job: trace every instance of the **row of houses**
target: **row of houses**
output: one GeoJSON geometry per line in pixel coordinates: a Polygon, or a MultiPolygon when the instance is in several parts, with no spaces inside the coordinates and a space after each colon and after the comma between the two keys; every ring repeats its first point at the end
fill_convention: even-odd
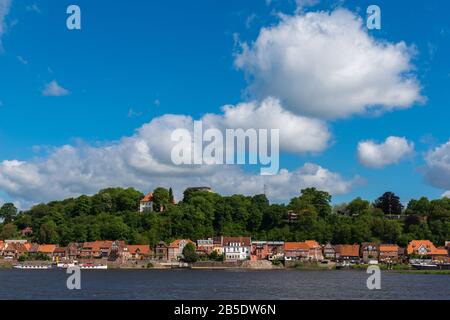
{"type": "Polygon", "coordinates": [[[414,240],[410,242],[407,248],[401,248],[397,245],[389,244],[366,243],[350,245],[333,244],[320,245],[317,241],[311,240],[300,242],[268,241],[252,241],[250,237],[225,237],[224,236],[198,240],[194,242],[188,239],[179,239],[167,244],[160,241],[153,249],[148,245],[128,245],[123,241],[99,241],[79,243],[72,243],[67,246],[63,247],[52,244],[38,244],[30,243],[25,240],[12,240],[0,241],[0,256],[9,259],[16,259],[27,254],[42,254],[54,261],[71,261],[79,259],[102,259],[113,261],[125,262],[131,260],[145,260],[177,261],[183,258],[183,250],[189,242],[195,247],[198,255],[210,256],[214,251],[219,255],[223,255],[224,261],[265,260],[304,261],[315,262],[326,260],[339,261],[369,262],[374,260],[384,263],[398,263],[403,262],[412,257],[425,256],[437,261],[449,262],[450,243],[446,243],[446,247],[437,248],[430,240],[414,240]]]}

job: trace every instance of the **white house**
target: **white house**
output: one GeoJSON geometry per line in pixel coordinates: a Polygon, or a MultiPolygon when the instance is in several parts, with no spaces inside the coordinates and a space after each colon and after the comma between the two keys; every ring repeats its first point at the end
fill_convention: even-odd
{"type": "Polygon", "coordinates": [[[145,212],[149,212],[153,211],[153,193],[148,193],[140,202],[140,207],[139,211],[142,213],[145,212]]]}
{"type": "Polygon", "coordinates": [[[222,244],[223,242],[223,251],[225,255],[225,260],[230,261],[236,261],[249,260],[251,256],[251,237],[223,237],[222,244]]]}

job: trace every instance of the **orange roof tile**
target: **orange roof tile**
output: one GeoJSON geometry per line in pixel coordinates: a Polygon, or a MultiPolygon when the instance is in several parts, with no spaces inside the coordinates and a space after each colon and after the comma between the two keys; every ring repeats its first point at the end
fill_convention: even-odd
{"type": "Polygon", "coordinates": [[[428,251],[432,251],[436,248],[432,242],[428,240],[413,240],[408,244],[407,251],[408,255],[409,255],[415,252],[415,250],[416,250],[422,246],[426,247],[428,251]]]}
{"type": "Polygon", "coordinates": [[[309,246],[304,242],[285,242],[284,249],[285,247],[285,251],[290,250],[309,250],[309,246]]]}
{"type": "Polygon", "coordinates": [[[90,249],[93,251],[99,251],[103,248],[111,248],[113,244],[113,241],[108,240],[106,241],[101,241],[87,242],[83,243],[83,250],[90,249]]]}
{"type": "Polygon", "coordinates": [[[128,245],[127,247],[129,252],[132,254],[135,254],[139,249],[140,254],[149,254],[151,250],[149,245],[128,245]]]}
{"type": "Polygon", "coordinates": [[[142,203],[149,202],[153,201],[153,193],[148,193],[148,194],[144,196],[144,197],[140,202],[142,203]]]}
{"type": "Polygon", "coordinates": [[[441,248],[436,248],[433,250],[432,250],[431,254],[434,255],[438,255],[447,256],[448,254],[448,252],[446,248],[440,247],[441,248]]]}
{"type": "Polygon", "coordinates": [[[359,252],[360,246],[358,245],[338,245],[335,247],[336,251],[341,255],[339,256],[350,257],[359,257],[359,252]]]}
{"type": "Polygon", "coordinates": [[[40,251],[38,252],[44,253],[48,253],[46,254],[53,253],[56,248],[56,245],[50,244],[43,244],[45,245],[40,245],[38,250],[40,251]]]}
{"type": "Polygon", "coordinates": [[[398,252],[399,248],[398,245],[386,244],[381,244],[379,248],[380,252],[398,252]]]}
{"type": "Polygon", "coordinates": [[[195,246],[196,244],[194,242],[188,239],[187,240],[185,239],[178,239],[174,241],[169,245],[170,248],[174,248],[179,247],[180,242],[185,241],[189,243],[195,244],[193,245],[195,246]]]}
{"type": "Polygon", "coordinates": [[[317,241],[313,240],[306,240],[305,243],[310,249],[316,248],[320,248],[320,245],[317,241]]]}

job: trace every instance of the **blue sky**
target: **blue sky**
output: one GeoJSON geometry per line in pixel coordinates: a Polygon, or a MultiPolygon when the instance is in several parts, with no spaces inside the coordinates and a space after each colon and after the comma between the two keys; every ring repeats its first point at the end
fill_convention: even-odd
{"type": "MultiPolygon", "coordinates": [[[[0,199],[26,204],[91,192],[108,184],[138,187],[144,192],[158,184],[181,189],[191,183],[207,183],[220,192],[229,193],[248,181],[236,181],[221,187],[219,177],[208,179],[208,173],[196,174],[206,178],[195,181],[196,173],[151,170],[139,172],[133,167],[120,179],[114,179],[121,166],[98,172],[85,158],[90,153],[78,150],[101,148],[113,144],[120,144],[123,138],[135,136],[137,129],[168,114],[188,115],[197,119],[207,113],[222,114],[221,107],[265,99],[260,92],[255,93],[248,89],[252,84],[248,77],[250,67],[236,67],[236,56],[242,53],[242,44],[246,43],[255,51],[251,44],[257,40],[262,28],[276,28],[280,23],[280,12],[291,17],[323,11],[330,13],[340,8],[364,19],[371,1],[321,1],[312,6],[299,7],[296,1],[271,0],[233,1],[134,1],[78,0],[73,2],[80,6],[82,14],[82,31],[70,31],[65,27],[66,9],[72,2],[43,0],[28,1],[0,0],[0,21],[4,26],[0,32],[0,164],[0,199]],[[56,170],[49,163],[64,144],[77,148],[77,157],[63,160],[87,163],[82,169],[68,165],[56,170]],[[45,88],[53,81],[69,94],[44,95],[45,88]],[[41,192],[48,183],[54,185],[51,191],[41,192]],[[93,174],[101,177],[100,181],[89,181],[93,174]],[[77,169],[86,175],[78,181],[77,169]],[[54,175],[71,176],[68,180],[54,175]],[[11,161],[21,164],[11,167],[11,161]]],[[[325,187],[335,183],[348,183],[348,187],[330,187],[335,202],[346,201],[357,196],[373,199],[388,190],[398,193],[403,201],[424,195],[433,198],[441,197],[450,187],[445,177],[450,177],[449,131],[450,71],[450,24],[448,18],[450,3],[435,1],[377,1],[382,13],[382,30],[363,30],[374,42],[396,44],[403,41],[408,48],[408,73],[417,83],[422,103],[414,101],[401,108],[375,115],[371,112],[348,113],[343,117],[328,117],[321,114],[307,114],[303,108],[288,104],[265,84],[265,91],[280,99],[283,107],[296,115],[310,117],[325,122],[330,134],[327,146],[318,152],[281,152],[281,167],[293,172],[308,162],[327,170],[325,187]],[[375,168],[364,164],[358,157],[358,144],[369,139],[379,145],[389,137],[402,137],[414,147],[382,167],[375,168]]],[[[283,200],[279,190],[283,188],[283,181],[272,185],[275,200],[283,200]]],[[[288,188],[298,190],[310,182],[301,175],[302,182],[288,188]]],[[[252,194],[257,189],[243,186],[241,191],[252,194]]],[[[294,176],[285,183],[297,184],[294,176]]],[[[317,176],[312,185],[320,187],[317,176]]],[[[251,169],[243,168],[245,173],[251,174],[251,169]]]]}

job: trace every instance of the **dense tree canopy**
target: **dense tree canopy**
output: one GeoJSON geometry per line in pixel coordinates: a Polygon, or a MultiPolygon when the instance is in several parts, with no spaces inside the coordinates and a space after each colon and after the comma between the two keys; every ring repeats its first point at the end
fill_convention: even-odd
{"type": "Polygon", "coordinates": [[[154,190],[155,209],[165,208],[162,212],[139,213],[139,201],[144,195],[134,189],[108,188],[92,196],[81,196],[77,198],[37,205],[28,210],[15,214],[15,207],[8,206],[2,212],[3,222],[0,226],[0,238],[26,237],[30,240],[42,243],[58,243],[65,245],[71,242],[78,242],[121,239],[131,244],[156,244],[162,240],[167,242],[179,238],[196,240],[218,235],[237,236],[250,236],[254,239],[269,240],[300,241],[314,239],[322,243],[359,243],[365,241],[377,241],[387,243],[395,243],[405,246],[411,239],[428,239],[440,245],[450,238],[450,199],[446,198],[431,201],[426,198],[410,201],[404,212],[406,219],[398,220],[389,220],[385,213],[402,213],[400,199],[393,194],[385,194],[371,205],[369,201],[357,198],[347,204],[340,204],[333,208],[330,194],[313,188],[304,189],[287,204],[271,204],[265,195],[246,196],[240,195],[224,196],[209,192],[190,190],[185,192],[183,201],[175,205],[171,200],[171,190],[160,188],[154,190]],[[34,230],[31,235],[23,236],[19,231],[29,226],[34,230]],[[288,211],[297,213],[297,220],[287,219],[288,211]]]}

